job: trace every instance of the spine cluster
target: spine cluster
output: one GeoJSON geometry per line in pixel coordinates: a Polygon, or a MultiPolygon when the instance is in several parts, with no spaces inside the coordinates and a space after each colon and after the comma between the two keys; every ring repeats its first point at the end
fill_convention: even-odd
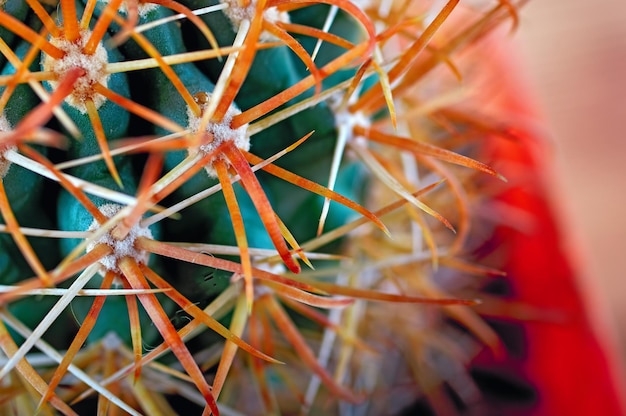
{"type": "Polygon", "coordinates": [[[0,403],[0,413],[14,408],[25,414],[39,407],[64,414],[76,414],[83,405],[107,415],[121,409],[130,414],[219,414],[340,413],[350,407],[393,410],[457,385],[445,377],[464,371],[453,338],[468,334],[495,351],[501,347],[493,331],[476,315],[474,293],[439,277],[441,273],[489,275],[497,272],[463,261],[478,184],[503,178],[480,159],[480,137],[498,132],[463,104],[464,67],[456,65],[456,56],[507,20],[516,19],[516,4],[504,0],[485,10],[465,9],[456,2],[350,1],[214,0],[97,0],[48,2],[7,0],[0,4],[0,210],[1,216],[0,291],[0,383],[12,394],[0,403]],[[401,378],[411,385],[409,399],[393,390],[401,378]],[[465,331],[453,330],[445,320],[457,321],[465,331]]]}

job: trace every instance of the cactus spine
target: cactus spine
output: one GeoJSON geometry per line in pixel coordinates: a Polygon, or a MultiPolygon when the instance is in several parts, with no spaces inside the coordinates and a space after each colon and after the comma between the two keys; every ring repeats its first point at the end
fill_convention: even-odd
{"type": "Polygon", "coordinates": [[[451,0],[437,7],[406,2],[191,0],[48,2],[6,0],[1,7],[0,148],[0,209],[3,220],[0,259],[0,347],[4,352],[0,375],[9,396],[0,405],[26,414],[38,408],[70,415],[95,408],[103,414],[173,414],[177,412],[264,414],[327,411],[337,413],[349,406],[400,406],[424,396],[445,412],[445,404],[433,399],[449,380],[443,368],[463,369],[444,319],[454,319],[495,352],[501,347],[494,333],[473,310],[473,294],[452,291],[432,277],[437,268],[482,274],[495,272],[460,261],[469,228],[470,189],[473,179],[500,176],[489,166],[473,158],[476,136],[490,127],[453,107],[459,96],[445,91],[448,73],[460,75],[453,55],[516,15],[514,3],[502,1],[489,10],[472,12],[459,31],[445,25],[459,2],[451,0]],[[409,369],[403,373],[411,382],[411,400],[399,400],[391,390],[383,402],[373,397],[399,381],[376,376],[387,362],[397,362],[403,354],[409,369]]]}

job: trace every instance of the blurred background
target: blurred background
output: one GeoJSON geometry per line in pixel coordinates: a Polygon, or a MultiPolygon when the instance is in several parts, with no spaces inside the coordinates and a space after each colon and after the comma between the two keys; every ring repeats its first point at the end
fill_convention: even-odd
{"type": "Polygon", "coordinates": [[[559,186],[557,191],[564,223],[571,226],[570,232],[576,245],[577,263],[583,266],[585,274],[597,283],[599,299],[608,304],[608,314],[611,318],[622,359],[626,361],[626,103],[626,0],[532,0],[521,12],[521,28],[517,36],[535,98],[547,122],[553,149],[554,180],[559,186]]]}

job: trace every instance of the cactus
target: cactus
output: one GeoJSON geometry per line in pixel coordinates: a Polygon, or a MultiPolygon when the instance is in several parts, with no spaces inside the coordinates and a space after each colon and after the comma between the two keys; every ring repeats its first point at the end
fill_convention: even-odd
{"type": "Polygon", "coordinates": [[[472,262],[468,253],[478,245],[475,235],[489,232],[469,214],[502,176],[479,158],[485,136],[509,136],[509,131],[463,105],[465,91],[460,86],[474,68],[455,65],[457,55],[507,21],[517,22],[517,2],[502,0],[490,8],[468,9],[451,0],[438,7],[404,2],[193,0],[49,2],[5,0],[0,8],[1,92],[0,210],[3,218],[0,259],[0,346],[7,358],[2,363],[3,413],[47,413],[150,414],[252,414],[339,413],[353,408],[364,414],[390,414],[426,401],[438,413],[449,414],[455,399],[472,402],[476,388],[465,368],[482,346],[501,356],[504,348],[496,333],[476,312],[479,281],[502,272],[472,262]],[[450,21],[457,9],[465,18],[450,21]]]}

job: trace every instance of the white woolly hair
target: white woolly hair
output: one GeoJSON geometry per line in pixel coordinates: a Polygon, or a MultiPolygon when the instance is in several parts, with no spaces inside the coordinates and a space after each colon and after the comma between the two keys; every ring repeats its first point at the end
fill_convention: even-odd
{"type": "MultiPolygon", "coordinates": [[[[147,264],[149,253],[135,249],[135,240],[139,237],[154,238],[149,228],[140,226],[139,223],[131,228],[127,236],[122,240],[118,240],[114,238],[108,233],[91,243],[87,247],[87,252],[91,251],[97,244],[105,244],[114,249],[112,253],[102,258],[99,262],[104,269],[120,273],[118,266],[119,259],[126,257],[132,257],[139,263],[147,264]]],[[[106,204],[97,208],[108,218],[110,218],[118,213],[123,207],[117,204],[106,204]]],[[[96,230],[100,225],[95,219],[89,226],[88,231],[96,230]]]]}
{"type": "MultiPolygon", "coordinates": [[[[201,145],[196,149],[190,149],[190,154],[199,151],[206,153],[210,153],[223,143],[227,141],[233,142],[236,147],[248,151],[250,148],[250,139],[247,133],[248,124],[243,125],[235,129],[231,128],[231,124],[233,117],[242,113],[234,104],[232,104],[220,122],[209,122],[205,131],[213,135],[213,141],[209,143],[201,145]]],[[[195,115],[191,109],[187,106],[188,122],[188,129],[194,133],[199,131],[202,118],[195,115]]],[[[207,165],[205,169],[210,176],[216,177],[216,174],[211,165],[207,165]]],[[[200,106],[203,111],[208,105],[208,101],[211,95],[207,93],[207,103],[200,106]]]]}
{"type": "MultiPolygon", "coordinates": [[[[5,177],[7,175],[11,165],[11,162],[5,159],[5,152],[14,147],[10,147],[6,148],[0,148],[0,179],[5,177]]],[[[9,132],[12,128],[4,113],[0,113],[0,134],[3,132],[9,132]]]]}
{"type": "MultiPolygon", "coordinates": [[[[243,19],[252,21],[255,15],[257,4],[257,0],[251,0],[248,6],[244,8],[240,7],[238,0],[221,0],[220,2],[229,5],[223,12],[231,22],[232,25],[235,32],[237,32],[243,19]]],[[[269,7],[263,13],[264,20],[270,23],[275,23],[279,22],[284,23],[290,23],[289,13],[280,11],[275,7],[269,7]]],[[[273,41],[277,39],[270,33],[263,31],[260,36],[260,40],[265,41],[273,41]]]]}
{"type": "MultiPolygon", "coordinates": [[[[91,34],[88,30],[81,31],[79,39],[75,42],[71,42],[65,39],[59,38],[50,38],[50,43],[65,52],[64,58],[59,59],[55,59],[45,54],[43,61],[43,69],[47,71],[52,71],[57,75],[57,79],[61,79],[69,70],[79,67],[85,70],[85,75],[79,78],[74,85],[73,92],[64,100],[70,105],[78,110],[83,114],[87,112],[85,101],[90,98],[98,109],[107,99],[99,94],[94,94],[92,86],[96,83],[99,83],[106,87],[110,76],[105,70],[105,67],[108,62],[108,54],[104,46],[100,43],[97,47],[95,53],[91,55],[85,54],[83,50],[91,34]]],[[[53,89],[57,87],[59,81],[49,81],[53,89]]]]}
{"type": "MultiPolygon", "coordinates": [[[[137,1],[137,10],[140,17],[144,17],[150,12],[157,9],[159,5],[153,3],[141,2],[137,1]]],[[[118,11],[127,14],[128,12],[128,0],[124,0],[120,5],[118,11]]],[[[97,0],[105,4],[109,4],[111,0],[97,0]]]]}

